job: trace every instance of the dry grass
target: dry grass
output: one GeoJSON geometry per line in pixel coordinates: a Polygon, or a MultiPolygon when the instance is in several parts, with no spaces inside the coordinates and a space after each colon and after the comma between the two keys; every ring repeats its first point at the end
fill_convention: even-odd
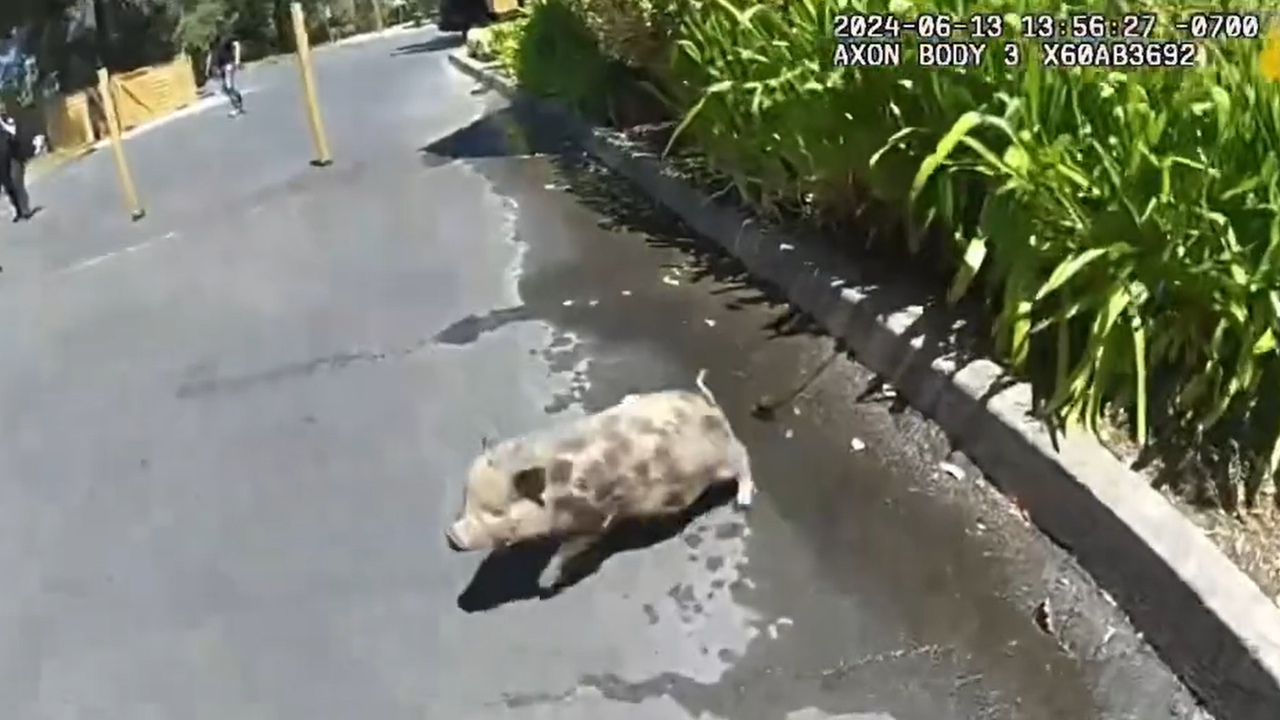
{"type": "MultiPolygon", "coordinates": [[[[1190,497],[1188,491],[1165,487],[1161,493],[1194,523],[1244,572],[1255,581],[1268,597],[1280,606],[1280,503],[1274,495],[1264,494],[1252,508],[1229,512],[1212,497],[1190,497]]],[[[1132,466],[1138,458],[1138,448],[1123,432],[1113,427],[1101,428],[1102,442],[1118,459],[1132,466]]],[[[1146,480],[1154,482],[1158,466],[1142,471],[1146,480]]],[[[1197,483],[1185,483],[1187,488],[1197,483]]]]}
{"type": "Polygon", "coordinates": [[[1241,514],[1238,518],[1210,508],[1198,507],[1175,495],[1167,493],[1170,498],[1194,522],[1248,575],[1280,606],[1280,509],[1272,502],[1261,503],[1258,508],[1241,514]]]}

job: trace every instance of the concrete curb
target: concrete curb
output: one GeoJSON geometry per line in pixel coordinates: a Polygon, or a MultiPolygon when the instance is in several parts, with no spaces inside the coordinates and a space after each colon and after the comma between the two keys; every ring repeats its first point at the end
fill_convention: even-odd
{"type": "Polygon", "coordinates": [[[344,47],[363,43],[388,37],[411,33],[431,27],[435,23],[429,22],[416,26],[410,21],[389,26],[380,31],[372,31],[349,36],[345,38],[318,46],[315,49],[344,47]]]}
{"type": "MultiPolygon", "coordinates": [[[[1040,423],[1029,416],[1032,392],[1027,384],[1012,382],[993,361],[959,361],[931,338],[950,336],[958,320],[917,291],[878,279],[873,283],[849,260],[815,237],[788,242],[761,229],[757,220],[737,209],[710,200],[670,173],[653,153],[640,151],[622,135],[590,125],[566,110],[538,100],[548,113],[553,113],[585,149],[682,217],[689,225],[739,258],[753,274],[782,288],[791,301],[852,348],[860,362],[892,383],[917,409],[931,417],[1045,533],[1067,549],[1116,601],[1160,656],[1219,720],[1274,720],[1280,716],[1280,609],[1187,518],[1088,434],[1073,433],[1054,441],[1040,423]]],[[[449,56],[454,66],[481,83],[512,97],[518,92],[512,80],[458,52],[449,56]]]]}

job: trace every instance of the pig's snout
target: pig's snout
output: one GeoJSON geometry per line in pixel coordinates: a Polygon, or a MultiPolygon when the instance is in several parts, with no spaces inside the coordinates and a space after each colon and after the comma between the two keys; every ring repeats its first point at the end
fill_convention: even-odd
{"type": "Polygon", "coordinates": [[[452,527],[445,531],[445,535],[446,543],[450,550],[457,552],[462,552],[466,550],[456,537],[452,527]]]}

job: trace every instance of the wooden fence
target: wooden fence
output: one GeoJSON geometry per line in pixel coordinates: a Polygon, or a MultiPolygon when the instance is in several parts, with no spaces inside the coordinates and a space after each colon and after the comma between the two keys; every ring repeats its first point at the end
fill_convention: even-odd
{"type": "MultiPolygon", "coordinates": [[[[188,55],[182,54],[166,64],[148,67],[112,76],[110,86],[121,129],[128,130],[158,119],[195,102],[198,94],[192,63],[188,55]]],[[[46,102],[43,110],[44,122],[51,147],[61,150],[77,150],[107,137],[106,117],[96,87],[56,97],[46,102]]]]}

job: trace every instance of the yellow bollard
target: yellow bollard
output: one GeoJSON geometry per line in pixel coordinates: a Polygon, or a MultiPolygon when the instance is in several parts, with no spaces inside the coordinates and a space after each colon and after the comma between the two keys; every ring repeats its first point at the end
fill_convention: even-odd
{"type": "Polygon", "coordinates": [[[317,167],[324,167],[333,164],[326,139],[318,106],[312,69],[310,48],[302,6],[299,2],[292,2],[291,7],[292,23],[294,32],[296,52],[300,71],[309,123],[313,138],[316,154],[311,164],[317,167]]]}
{"type": "Polygon", "coordinates": [[[101,104],[106,117],[109,134],[109,141],[115,162],[119,182],[124,195],[124,200],[134,222],[140,220],[147,215],[138,198],[137,193],[124,152],[118,118],[110,85],[109,73],[106,68],[99,68],[97,73],[98,77],[98,87],[101,98],[101,104]]]}

